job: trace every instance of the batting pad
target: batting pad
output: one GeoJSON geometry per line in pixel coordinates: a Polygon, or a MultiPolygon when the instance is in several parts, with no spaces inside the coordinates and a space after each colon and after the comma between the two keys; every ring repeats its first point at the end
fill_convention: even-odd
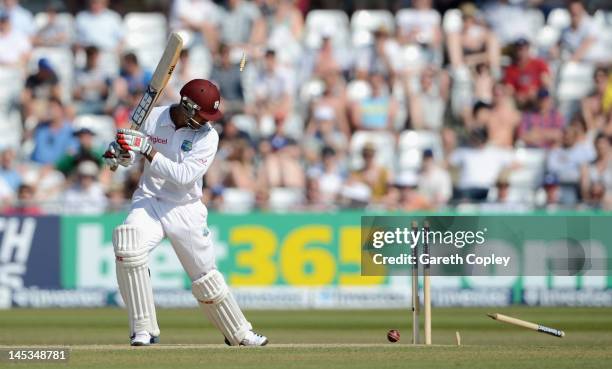
{"type": "Polygon", "coordinates": [[[149,271],[147,265],[148,253],[142,244],[140,232],[136,227],[129,225],[119,225],[113,232],[113,243],[116,259],[116,270],[118,283],[122,298],[127,306],[130,324],[131,334],[144,331],[148,332],[153,336],[159,336],[160,332],[157,322],[149,271]]]}
{"type": "Polygon", "coordinates": [[[239,345],[246,334],[252,327],[240,309],[233,295],[231,294],[222,274],[217,270],[213,270],[192,283],[192,292],[209,319],[217,329],[219,329],[232,345],[239,345]]]}

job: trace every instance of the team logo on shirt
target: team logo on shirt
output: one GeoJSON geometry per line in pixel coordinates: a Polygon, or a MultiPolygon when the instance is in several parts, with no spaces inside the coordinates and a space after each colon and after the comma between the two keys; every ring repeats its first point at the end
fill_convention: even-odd
{"type": "Polygon", "coordinates": [[[192,141],[186,140],[182,141],[181,150],[187,152],[192,150],[192,141]]]}

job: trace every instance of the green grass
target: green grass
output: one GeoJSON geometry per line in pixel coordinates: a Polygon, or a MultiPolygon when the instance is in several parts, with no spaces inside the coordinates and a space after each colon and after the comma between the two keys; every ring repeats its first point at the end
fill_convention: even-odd
{"type": "Polygon", "coordinates": [[[411,317],[408,310],[360,311],[252,311],[247,313],[257,330],[269,336],[272,345],[264,348],[231,348],[221,345],[222,337],[207,322],[199,310],[162,310],[158,312],[163,346],[133,349],[128,346],[127,318],[124,311],[118,309],[38,310],[25,309],[0,311],[0,346],[66,345],[73,346],[69,364],[33,364],[21,365],[0,363],[1,368],[147,368],[264,368],[268,369],[305,368],[470,368],[609,368],[612,361],[612,308],[536,308],[515,307],[511,308],[446,308],[433,310],[433,340],[435,347],[410,346],[411,317]],[[494,321],[485,316],[485,312],[500,312],[565,330],[566,337],[561,339],[494,321]],[[392,328],[399,329],[402,335],[401,343],[393,344],[386,342],[386,331],[392,328]],[[461,333],[462,347],[455,346],[455,331],[461,333]]]}

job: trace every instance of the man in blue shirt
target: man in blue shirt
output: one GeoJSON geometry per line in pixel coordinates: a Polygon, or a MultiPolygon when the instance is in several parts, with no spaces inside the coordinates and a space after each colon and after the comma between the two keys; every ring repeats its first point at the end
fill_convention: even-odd
{"type": "Polygon", "coordinates": [[[52,97],[49,101],[49,120],[38,124],[34,131],[33,138],[35,146],[32,155],[32,161],[42,164],[55,164],[64,154],[75,151],[78,143],[73,135],[73,129],[71,124],[66,118],[64,108],[62,102],[58,99],[52,97]]]}

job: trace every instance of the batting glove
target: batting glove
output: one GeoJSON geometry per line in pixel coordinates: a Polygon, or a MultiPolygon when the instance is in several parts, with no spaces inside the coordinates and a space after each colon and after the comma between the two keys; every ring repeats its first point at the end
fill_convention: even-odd
{"type": "Polygon", "coordinates": [[[136,153],[140,153],[144,155],[148,155],[151,151],[153,147],[150,142],[148,137],[143,133],[136,130],[128,129],[118,129],[116,137],[116,141],[123,150],[130,151],[136,153]]]}
{"type": "Polygon", "coordinates": [[[131,151],[123,150],[117,142],[113,140],[109,145],[106,151],[103,156],[105,163],[112,168],[115,168],[119,165],[126,167],[132,164],[135,158],[135,154],[131,151]]]}

